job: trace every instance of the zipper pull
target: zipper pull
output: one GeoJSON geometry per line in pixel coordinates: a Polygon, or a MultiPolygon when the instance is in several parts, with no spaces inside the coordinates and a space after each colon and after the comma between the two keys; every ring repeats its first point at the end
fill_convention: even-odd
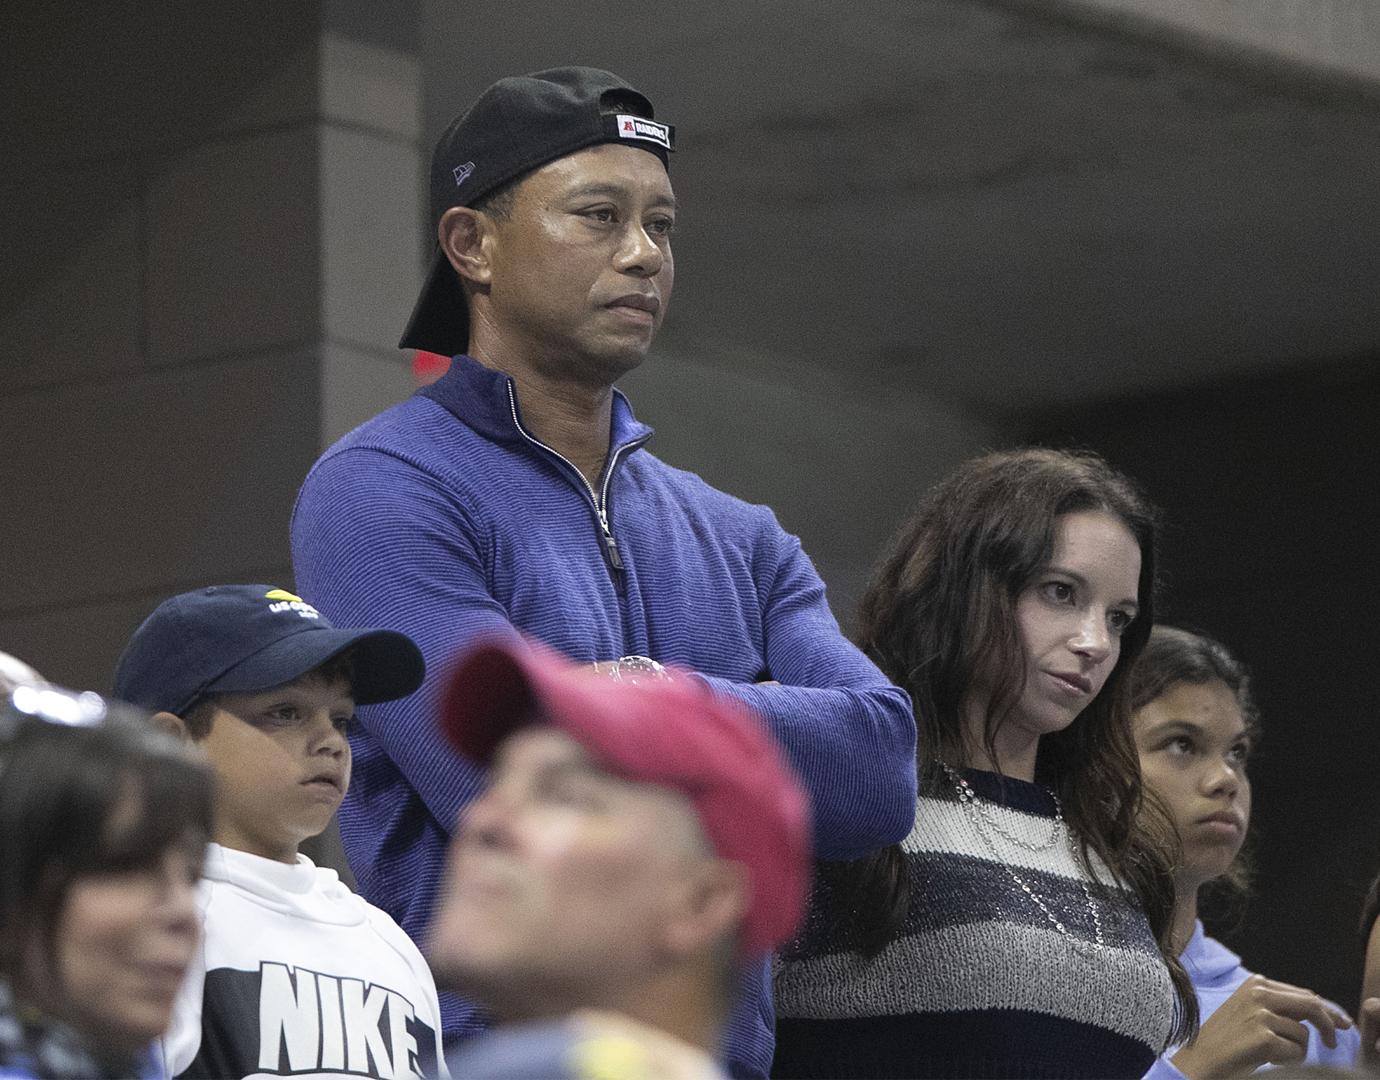
{"type": "Polygon", "coordinates": [[[616,570],[622,570],[622,556],[618,552],[618,544],[609,528],[609,522],[603,514],[599,514],[599,523],[603,528],[604,553],[609,557],[609,565],[616,570]]]}
{"type": "Polygon", "coordinates": [[[616,539],[606,528],[603,537],[607,556],[612,567],[616,570],[620,572],[624,570],[624,565],[621,559],[616,539]]]}
{"type": "Polygon", "coordinates": [[[596,504],[596,511],[608,560],[612,568],[618,571],[624,571],[624,566],[618,548],[617,542],[611,530],[606,512],[596,504]]]}

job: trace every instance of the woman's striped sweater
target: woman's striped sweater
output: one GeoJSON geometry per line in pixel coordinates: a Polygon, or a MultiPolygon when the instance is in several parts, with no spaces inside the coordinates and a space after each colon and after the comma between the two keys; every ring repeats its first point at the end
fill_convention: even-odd
{"type": "MultiPolygon", "coordinates": [[[[1057,810],[1049,791],[1037,785],[970,769],[964,773],[983,805],[964,806],[947,780],[920,793],[913,830],[902,844],[912,897],[901,932],[870,961],[849,948],[847,927],[822,883],[805,928],[778,963],[774,979],[778,1024],[775,1075],[785,1077],[1140,1077],[1165,1046],[1173,1018],[1171,982],[1143,913],[1120,888],[1092,884],[1065,837],[1037,853],[1011,842],[1002,832],[1041,848],[1050,838],[1057,810]],[[1088,883],[1104,941],[1101,948],[1084,883],[1088,883]],[[1047,913],[1013,880],[1012,871],[1044,902],[1047,913]]],[[[1111,882],[1106,866],[1095,862],[1098,881],[1111,882]]]]}

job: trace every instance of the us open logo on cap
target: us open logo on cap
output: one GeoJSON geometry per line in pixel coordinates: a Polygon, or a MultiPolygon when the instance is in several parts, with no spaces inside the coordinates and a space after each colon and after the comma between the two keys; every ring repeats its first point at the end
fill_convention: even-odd
{"type": "Polygon", "coordinates": [[[278,613],[288,611],[296,612],[303,619],[320,619],[319,613],[314,607],[297,596],[282,589],[273,589],[265,594],[265,599],[275,601],[268,606],[271,613],[278,613]]]}
{"type": "Polygon", "coordinates": [[[670,151],[671,147],[668,126],[637,116],[619,113],[616,118],[619,138],[654,142],[670,151]]]}

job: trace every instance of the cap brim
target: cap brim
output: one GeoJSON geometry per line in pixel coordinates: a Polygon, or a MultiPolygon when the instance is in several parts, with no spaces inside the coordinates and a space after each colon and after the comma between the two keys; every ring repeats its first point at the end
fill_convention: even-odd
{"type": "Polygon", "coordinates": [[[536,642],[497,639],[479,643],[466,654],[452,673],[441,707],[441,724],[453,747],[479,765],[491,765],[500,745],[513,733],[527,726],[548,725],[573,737],[602,765],[614,773],[644,782],[678,784],[683,777],[678,767],[664,773],[654,764],[665,757],[659,750],[660,727],[644,723],[648,713],[671,706],[681,708],[686,694],[703,692],[691,684],[657,683],[656,687],[619,684],[594,673],[592,665],[576,663],[536,642]]]}
{"type": "Polygon", "coordinates": [[[469,344],[469,321],[465,297],[454,269],[438,248],[435,252],[426,281],[399,343],[400,348],[416,349],[451,357],[467,352],[469,344]]]}
{"type": "Polygon", "coordinates": [[[414,692],[421,684],[425,675],[425,663],[417,646],[409,637],[396,631],[371,629],[355,630],[322,627],[293,634],[275,641],[205,687],[207,693],[241,693],[265,690],[289,683],[348,650],[354,652],[353,696],[356,704],[365,705],[398,699],[414,692]]]}
{"type": "Polygon", "coordinates": [[[441,710],[441,722],[446,735],[455,749],[478,764],[489,765],[498,747],[510,733],[530,722],[539,706],[541,691],[534,681],[531,670],[519,654],[520,645],[494,641],[479,644],[467,652],[451,675],[441,710]]]}

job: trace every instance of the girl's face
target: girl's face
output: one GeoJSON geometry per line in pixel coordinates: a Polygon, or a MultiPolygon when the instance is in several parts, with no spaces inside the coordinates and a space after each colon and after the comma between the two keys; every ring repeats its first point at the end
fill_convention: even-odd
{"type": "Polygon", "coordinates": [[[98,1048],[134,1055],[167,1030],[178,991],[200,940],[196,885],[200,875],[203,847],[199,837],[190,836],[166,850],[154,866],[115,870],[85,876],[72,883],[57,922],[52,974],[38,983],[47,1007],[86,1036],[98,1048]]]}
{"type": "Polygon", "coordinates": [[[1144,782],[1166,805],[1182,843],[1182,860],[1176,876],[1180,888],[1195,889],[1227,871],[1243,844],[1249,823],[1251,790],[1246,768],[1251,745],[1247,726],[1234,693],[1226,684],[1217,679],[1203,684],[1179,682],[1135,713],[1134,730],[1144,782]]]}

